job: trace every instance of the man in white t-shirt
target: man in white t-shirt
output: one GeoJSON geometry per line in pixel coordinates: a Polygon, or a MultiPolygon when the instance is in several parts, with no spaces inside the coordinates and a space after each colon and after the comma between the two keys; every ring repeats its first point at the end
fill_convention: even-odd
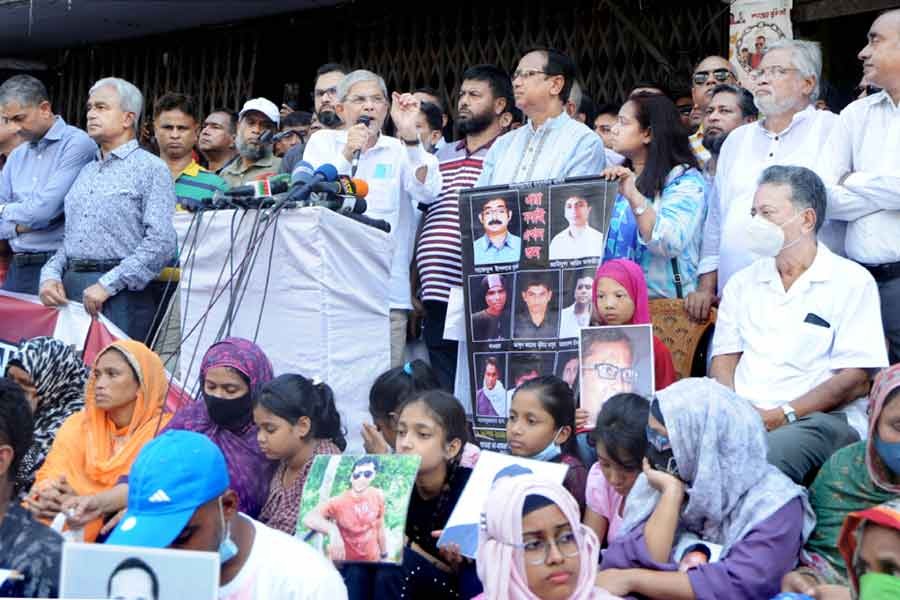
{"type": "Polygon", "coordinates": [[[164,433],[146,445],[135,460],[129,475],[128,511],[105,543],[120,545],[193,550],[219,553],[221,562],[219,600],[339,600],[347,598],[347,591],[342,579],[330,561],[307,544],[282,532],[270,528],[238,512],[238,496],[229,487],[229,478],[224,456],[217,446],[201,433],[171,430],[164,433]]]}
{"type": "Polygon", "coordinates": [[[713,339],[711,375],[754,404],[768,431],[768,461],[800,484],[838,449],[867,435],[866,393],[871,372],[888,365],[883,338],[878,291],[873,277],[860,265],[836,255],[816,238],[826,211],[826,192],[823,182],[811,169],[795,166],[771,166],[763,172],[753,203],[753,218],[745,233],[749,247],[763,257],[734,275],[725,287],[713,339]]]}

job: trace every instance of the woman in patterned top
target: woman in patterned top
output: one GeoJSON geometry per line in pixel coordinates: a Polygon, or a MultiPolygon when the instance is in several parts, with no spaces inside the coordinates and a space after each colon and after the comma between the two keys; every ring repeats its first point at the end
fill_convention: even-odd
{"type": "Polygon", "coordinates": [[[84,391],[89,371],[82,359],[72,346],[52,337],[37,337],[23,342],[7,364],[6,377],[18,383],[24,391],[33,413],[33,442],[21,460],[16,479],[17,496],[22,497],[31,488],[36,473],[43,463],[59,428],[68,417],[84,407],[84,391]]]}
{"type": "Polygon", "coordinates": [[[627,158],[625,165],[606,168],[600,175],[609,181],[617,180],[619,193],[610,223],[605,259],[629,258],[643,267],[651,299],[682,297],[696,288],[701,233],[706,211],[706,180],[700,171],[675,106],[667,97],[658,94],[638,93],[631,96],[619,112],[617,123],[613,126],[614,150],[627,158]]]}
{"type": "Polygon", "coordinates": [[[285,374],[264,385],[254,403],[253,418],[258,428],[257,441],[267,459],[280,461],[271,481],[268,498],[260,514],[260,522],[292,535],[296,534],[298,513],[304,486],[315,456],[340,454],[347,445],[331,389],[327,384],[295,374],[285,374]]]}

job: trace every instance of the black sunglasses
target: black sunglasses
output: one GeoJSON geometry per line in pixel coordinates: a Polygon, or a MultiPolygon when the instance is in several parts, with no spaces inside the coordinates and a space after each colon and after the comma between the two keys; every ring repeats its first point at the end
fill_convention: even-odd
{"type": "Polygon", "coordinates": [[[723,69],[716,69],[712,71],[698,71],[693,74],[692,80],[695,85],[702,85],[706,83],[711,75],[717,82],[723,83],[728,81],[729,77],[733,77],[732,72],[728,69],[721,68],[723,69]]]}

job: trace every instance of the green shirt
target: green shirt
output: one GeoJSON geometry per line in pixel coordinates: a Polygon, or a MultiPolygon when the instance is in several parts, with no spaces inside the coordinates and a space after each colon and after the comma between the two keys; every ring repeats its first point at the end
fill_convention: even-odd
{"type": "Polygon", "coordinates": [[[214,173],[202,168],[196,161],[192,161],[181,173],[175,181],[175,193],[177,200],[177,210],[183,210],[182,205],[188,203],[203,201],[208,201],[217,190],[225,191],[229,187],[224,179],[214,173]]]}

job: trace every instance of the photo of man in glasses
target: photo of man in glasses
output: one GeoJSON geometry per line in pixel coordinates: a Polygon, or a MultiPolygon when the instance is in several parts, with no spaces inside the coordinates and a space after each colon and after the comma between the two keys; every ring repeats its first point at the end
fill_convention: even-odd
{"type": "Polygon", "coordinates": [[[588,423],[596,423],[596,417],[606,400],[619,393],[636,393],[646,396],[652,395],[653,385],[652,328],[648,325],[631,326],[610,326],[586,328],[581,330],[580,347],[580,408],[588,410],[588,423]]]}
{"type": "Polygon", "coordinates": [[[383,491],[371,485],[378,472],[380,464],[376,456],[364,456],[355,462],[350,474],[350,488],[339,495],[325,501],[303,518],[303,525],[312,530],[329,536],[328,556],[333,560],[364,561],[371,562],[385,560],[388,554],[384,519],[385,511],[385,499],[383,491]]]}
{"type": "Polygon", "coordinates": [[[477,219],[485,233],[479,237],[474,233],[474,264],[479,265],[516,262],[520,259],[522,242],[520,237],[510,231],[511,221],[513,221],[515,198],[500,195],[487,198],[477,215],[477,219]]]}

